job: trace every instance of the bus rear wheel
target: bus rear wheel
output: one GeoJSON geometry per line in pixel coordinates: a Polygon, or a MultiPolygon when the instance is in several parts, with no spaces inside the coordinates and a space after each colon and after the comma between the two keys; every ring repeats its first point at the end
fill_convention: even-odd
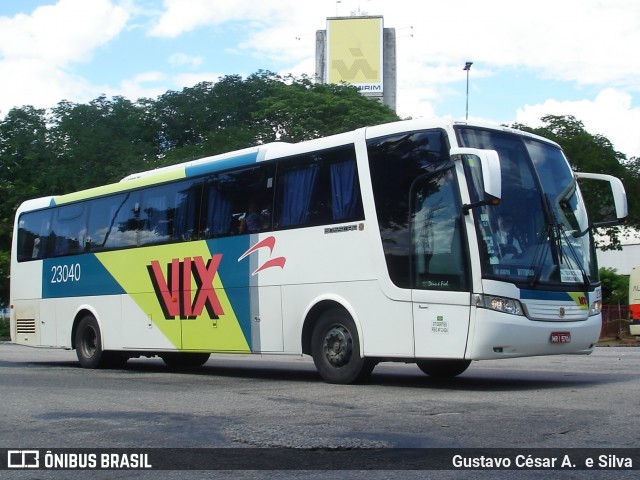
{"type": "Polygon", "coordinates": [[[376,364],[373,360],[360,357],[360,342],[355,324],[347,312],[340,308],[333,308],[322,314],[314,328],[311,339],[311,350],[314,363],[320,375],[327,383],[340,384],[349,384],[364,380],[370,375],[376,364]]]}
{"type": "Polygon", "coordinates": [[[84,368],[94,369],[101,368],[116,368],[123,367],[129,358],[125,353],[113,351],[103,351],[101,332],[97,320],[91,315],[86,315],[79,323],[75,333],[75,345],[77,357],[81,366],[84,368]]]}
{"type": "Polygon", "coordinates": [[[81,366],[85,368],[95,369],[104,366],[104,352],[102,349],[102,342],[100,329],[97,320],[91,315],[87,315],[79,322],[75,335],[75,344],[77,357],[81,366]]]}
{"type": "Polygon", "coordinates": [[[416,361],[417,366],[426,374],[435,378],[451,378],[461,374],[467,369],[471,362],[470,360],[453,360],[438,359],[434,360],[420,360],[416,361]]]}

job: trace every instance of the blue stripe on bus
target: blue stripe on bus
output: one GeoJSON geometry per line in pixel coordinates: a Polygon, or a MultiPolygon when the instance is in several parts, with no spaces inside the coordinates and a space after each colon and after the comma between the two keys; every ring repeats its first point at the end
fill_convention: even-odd
{"type": "Polygon", "coordinates": [[[45,259],[43,263],[42,288],[42,298],[58,298],[84,296],[120,294],[126,293],[110,273],[93,254],[80,255],[45,259]]]}
{"type": "Polygon", "coordinates": [[[242,166],[257,162],[258,151],[250,153],[244,154],[228,158],[217,160],[213,160],[202,164],[189,166],[185,168],[185,177],[191,177],[201,175],[242,166]]]}
{"type": "Polygon", "coordinates": [[[251,273],[249,261],[238,262],[239,257],[249,248],[249,243],[252,236],[248,235],[240,235],[238,236],[206,240],[207,245],[212,255],[219,253],[224,254],[218,270],[224,289],[225,293],[229,300],[241,329],[248,344],[252,348],[251,327],[251,292],[249,285],[251,273]]]}

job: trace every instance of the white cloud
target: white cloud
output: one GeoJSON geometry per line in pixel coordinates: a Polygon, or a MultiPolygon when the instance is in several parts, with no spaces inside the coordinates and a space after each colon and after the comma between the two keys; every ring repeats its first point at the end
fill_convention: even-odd
{"type": "Polygon", "coordinates": [[[176,53],[170,56],[169,61],[170,65],[177,67],[187,66],[191,68],[196,68],[202,65],[205,59],[201,56],[192,56],[182,53],[176,53]]]}
{"type": "Polygon", "coordinates": [[[637,79],[640,74],[640,62],[631,62],[637,55],[636,51],[640,41],[640,11],[635,0],[614,0],[603,2],[596,0],[539,0],[527,8],[512,0],[459,0],[455,2],[442,2],[436,5],[430,2],[396,2],[409,5],[413,8],[386,7],[385,24],[399,29],[413,26],[414,49],[398,53],[407,64],[459,64],[467,60],[493,67],[514,67],[525,66],[539,70],[551,78],[588,84],[607,82],[637,87],[637,79]]]}
{"type": "Polygon", "coordinates": [[[632,107],[632,98],[630,94],[614,88],[605,88],[592,100],[567,101],[549,100],[541,104],[527,105],[517,111],[516,121],[531,126],[541,126],[540,117],[548,114],[559,115],[572,115],[583,122],[587,131],[593,134],[603,135],[613,143],[615,149],[627,155],[627,159],[633,156],[640,156],[640,135],[638,135],[638,125],[640,125],[640,107],[632,107]]]}
{"type": "Polygon", "coordinates": [[[108,0],[96,0],[89,2],[85,0],[59,0],[56,4],[36,8],[30,16],[20,14],[12,18],[0,17],[0,52],[5,59],[28,58],[38,60],[62,67],[70,62],[87,60],[95,48],[107,42],[119,33],[126,23],[128,16],[127,12],[120,7],[112,5],[108,0]]]}
{"type": "Polygon", "coordinates": [[[0,62],[0,116],[4,117],[11,108],[29,105],[39,108],[51,107],[64,99],[73,100],[84,96],[94,88],[83,78],[66,72],[61,69],[47,63],[32,59],[17,60],[13,60],[0,62]]]}
{"type": "Polygon", "coordinates": [[[100,90],[109,96],[122,96],[132,101],[135,101],[141,98],[155,98],[166,92],[167,75],[162,72],[156,71],[139,73],[132,78],[123,80],[116,88],[105,86],[100,90]]]}
{"type": "Polygon", "coordinates": [[[49,107],[64,99],[74,100],[86,98],[85,94],[93,88],[87,82],[68,69],[72,63],[88,61],[96,49],[116,36],[126,24],[128,17],[127,11],[107,0],[60,0],[55,4],[36,8],[31,15],[20,14],[10,18],[0,16],[0,112],[5,115],[11,107],[29,104],[39,107],[49,107]]]}
{"type": "Polygon", "coordinates": [[[231,21],[245,22],[256,21],[267,23],[278,23],[279,19],[285,18],[288,13],[307,7],[308,3],[295,0],[264,0],[260,1],[252,0],[236,0],[232,1],[224,0],[164,0],[165,9],[155,26],[151,29],[150,34],[154,36],[174,38],[191,30],[205,26],[219,25],[231,21]]]}

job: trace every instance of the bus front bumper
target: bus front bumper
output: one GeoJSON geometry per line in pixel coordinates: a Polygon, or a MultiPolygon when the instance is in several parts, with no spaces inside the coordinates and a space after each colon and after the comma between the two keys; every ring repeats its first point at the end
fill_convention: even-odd
{"type": "Polygon", "coordinates": [[[466,357],[472,360],[478,360],[534,356],[566,354],[588,354],[592,353],[598,341],[601,329],[601,315],[590,316],[584,321],[563,322],[559,321],[533,321],[524,316],[511,315],[486,309],[477,309],[476,321],[470,333],[466,357]]]}

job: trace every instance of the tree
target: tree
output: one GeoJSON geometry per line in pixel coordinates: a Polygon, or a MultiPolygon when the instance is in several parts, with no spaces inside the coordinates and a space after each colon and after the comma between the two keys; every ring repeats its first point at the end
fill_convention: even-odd
{"type": "Polygon", "coordinates": [[[629,276],[622,275],[618,274],[616,269],[610,268],[600,268],[599,272],[602,288],[602,300],[604,305],[616,305],[620,304],[624,305],[628,304],[629,298],[629,276]]]}
{"type": "Polygon", "coordinates": [[[5,306],[9,297],[9,282],[11,235],[15,211],[21,202],[28,198],[39,196],[40,188],[46,178],[47,167],[52,158],[47,146],[47,123],[45,111],[29,107],[11,109],[0,125],[0,305],[5,306]]]}
{"type": "Polygon", "coordinates": [[[102,96],[86,104],[74,104],[70,102],[61,102],[52,111],[52,122],[50,147],[53,153],[54,161],[50,169],[48,192],[63,193],[117,181],[133,171],[154,168],[157,164],[158,151],[157,140],[157,129],[153,118],[145,107],[133,103],[122,97],[114,97],[111,101],[102,96]]]}
{"type": "Polygon", "coordinates": [[[260,71],[244,79],[237,75],[223,77],[216,83],[204,82],[180,92],[168,92],[160,97],[156,104],[157,122],[161,127],[163,163],[167,164],[275,141],[296,142],[347,131],[360,127],[399,120],[398,116],[388,108],[363,96],[353,86],[316,84],[305,77],[299,79],[291,76],[282,77],[269,71],[260,71]]]}

